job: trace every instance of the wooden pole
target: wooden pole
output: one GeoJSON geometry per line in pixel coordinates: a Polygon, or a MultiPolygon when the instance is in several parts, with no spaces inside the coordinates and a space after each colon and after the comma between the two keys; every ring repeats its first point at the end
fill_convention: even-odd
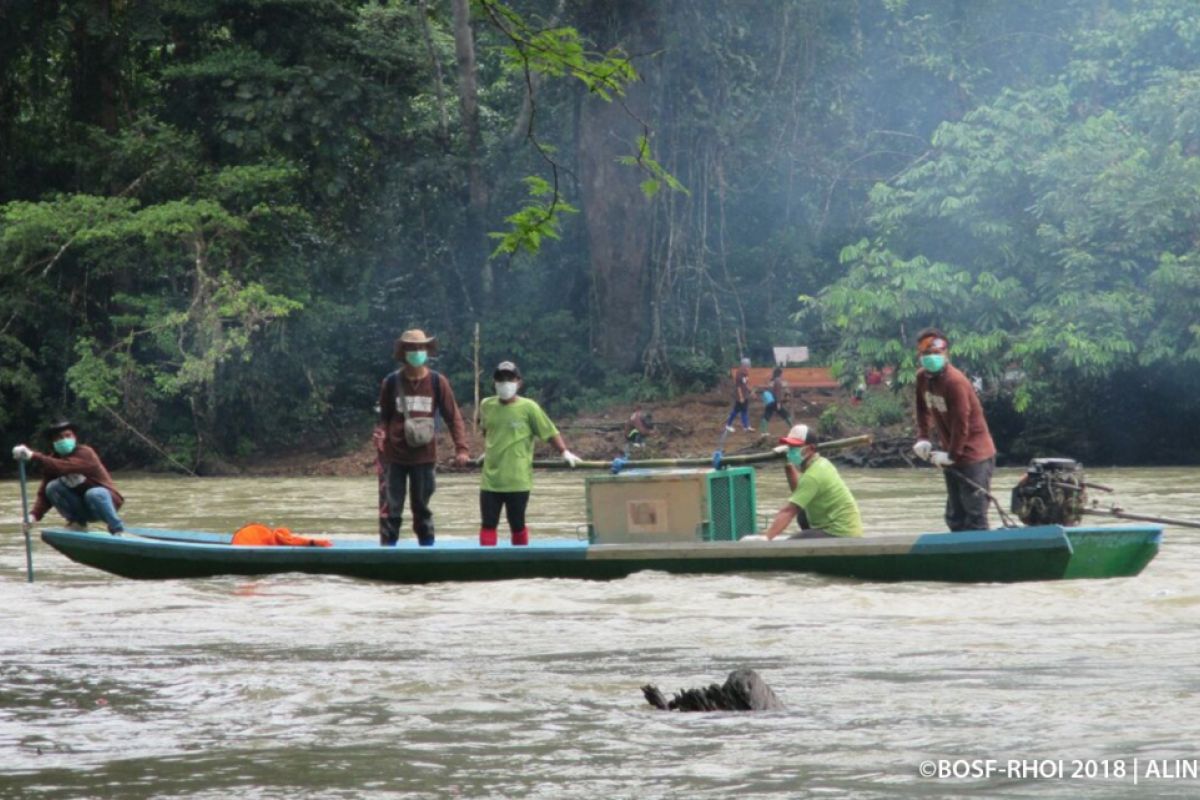
{"type": "Polygon", "coordinates": [[[473,438],[477,436],[477,430],[479,418],[480,390],[480,375],[481,375],[479,363],[480,345],[480,324],[476,322],[474,328],[474,410],[472,422],[472,434],[473,438]]]}
{"type": "MultiPolygon", "coordinates": [[[[676,467],[703,467],[712,465],[712,458],[662,458],[658,459],[630,460],[622,464],[621,469],[676,467]]],[[[736,466],[766,462],[786,458],[786,452],[765,452],[731,456],[722,458],[721,463],[726,466],[736,466]]],[[[871,443],[873,437],[869,434],[824,442],[817,446],[822,453],[871,443]]],[[[543,459],[533,461],[534,468],[562,469],[570,466],[558,459],[543,459]]],[[[613,461],[585,460],[577,465],[576,469],[610,469],[613,465],[613,461]]]]}
{"type": "Polygon", "coordinates": [[[31,584],[34,580],[32,558],[30,528],[31,526],[28,508],[27,491],[26,462],[22,458],[19,462],[19,476],[22,505],[22,527],[25,543],[27,571],[27,581],[31,584]]]}

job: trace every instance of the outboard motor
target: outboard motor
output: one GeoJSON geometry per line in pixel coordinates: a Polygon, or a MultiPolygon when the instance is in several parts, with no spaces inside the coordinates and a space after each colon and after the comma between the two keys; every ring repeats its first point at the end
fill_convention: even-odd
{"type": "Polygon", "coordinates": [[[1056,524],[1066,526],[1076,525],[1081,520],[1086,503],[1086,479],[1082,465],[1072,459],[1060,458],[1041,458],[1032,460],[1026,472],[1012,492],[1011,509],[1025,525],[1056,524]]]}

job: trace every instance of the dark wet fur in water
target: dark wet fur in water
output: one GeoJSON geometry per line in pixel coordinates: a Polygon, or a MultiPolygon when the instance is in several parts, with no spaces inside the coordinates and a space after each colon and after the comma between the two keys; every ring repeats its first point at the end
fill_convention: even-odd
{"type": "Polygon", "coordinates": [[[645,685],[641,689],[648,703],[662,710],[697,711],[744,711],[781,710],[785,708],[765,681],[752,669],[739,669],[730,673],[724,685],[712,684],[707,687],[683,690],[668,701],[655,685],[645,685]]]}

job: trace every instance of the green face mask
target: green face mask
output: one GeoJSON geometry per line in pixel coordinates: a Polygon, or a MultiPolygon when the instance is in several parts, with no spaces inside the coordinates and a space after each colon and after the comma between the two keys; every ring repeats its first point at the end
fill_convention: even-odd
{"type": "Polygon", "coordinates": [[[427,351],[421,350],[414,351],[408,351],[405,355],[406,362],[413,367],[420,367],[425,365],[428,357],[427,351]]]}
{"type": "Polygon", "coordinates": [[[920,358],[921,366],[927,371],[931,373],[938,373],[945,367],[945,357],[943,354],[924,354],[920,358]]]}
{"type": "Polygon", "coordinates": [[[787,459],[789,463],[798,468],[802,466],[805,458],[803,448],[795,447],[789,447],[787,454],[787,459]]]}
{"type": "Polygon", "coordinates": [[[58,455],[65,456],[70,455],[74,450],[76,446],[76,440],[72,437],[68,437],[57,440],[53,442],[53,448],[58,455]]]}

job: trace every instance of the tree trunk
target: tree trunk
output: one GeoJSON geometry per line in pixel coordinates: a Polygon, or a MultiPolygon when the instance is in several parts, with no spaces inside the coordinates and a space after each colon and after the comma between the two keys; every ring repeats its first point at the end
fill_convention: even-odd
{"type": "Polygon", "coordinates": [[[90,0],[76,19],[71,34],[72,63],[71,78],[71,106],[73,119],[99,126],[109,133],[114,133],[118,128],[119,44],[111,0],[90,0]]]}
{"type": "MultiPolygon", "coordinates": [[[[418,12],[421,18],[422,34],[426,49],[433,71],[435,94],[439,117],[439,135],[443,147],[448,147],[450,139],[449,130],[449,119],[445,104],[445,95],[442,66],[433,43],[428,16],[428,0],[419,0],[418,7],[418,12]]],[[[469,38],[470,32],[468,24],[466,32],[469,38]]]]}
{"type": "Polygon", "coordinates": [[[467,146],[468,207],[466,231],[467,254],[470,259],[480,264],[482,299],[485,304],[491,295],[493,279],[491,267],[484,247],[483,216],[488,203],[488,192],[482,173],[480,161],[482,147],[481,140],[474,45],[470,22],[469,0],[452,0],[456,57],[459,74],[460,113],[467,146]]]}
{"type": "MultiPolygon", "coordinates": [[[[654,63],[644,59],[636,65],[643,80],[628,87],[623,101],[606,102],[595,96],[584,96],[580,113],[578,143],[582,209],[585,219],[594,293],[596,334],[593,339],[604,363],[623,370],[636,369],[649,330],[650,318],[647,293],[648,266],[651,237],[652,205],[639,186],[648,176],[637,168],[616,163],[618,157],[638,154],[637,139],[646,132],[643,121],[648,121],[652,104],[654,63]]],[[[619,44],[629,54],[653,53],[661,47],[657,4],[644,0],[593,0],[586,18],[599,24],[584,31],[603,51],[619,44]]]]}

